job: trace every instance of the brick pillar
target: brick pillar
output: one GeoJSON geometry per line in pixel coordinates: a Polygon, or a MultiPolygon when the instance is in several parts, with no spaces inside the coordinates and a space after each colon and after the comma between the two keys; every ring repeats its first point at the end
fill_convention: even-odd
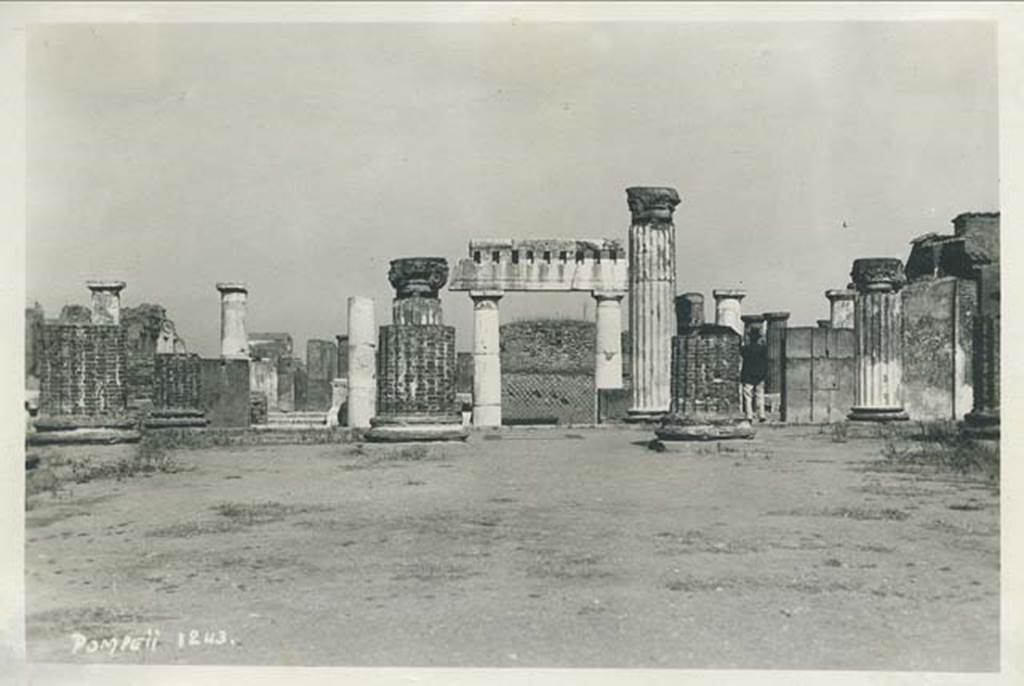
{"type": "Polygon", "coordinates": [[[825,293],[830,305],[830,328],[843,329],[854,329],[854,314],[856,291],[849,289],[829,289],[825,293]]]}
{"type": "Polygon", "coordinates": [[[979,296],[978,309],[974,319],[973,364],[974,383],[972,411],[965,416],[964,429],[965,433],[976,438],[1000,438],[1000,263],[985,264],[979,269],[978,292],[979,296]]]}
{"type": "Polygon", "coordinates": [[[222,282],[215,285],[221,295],[221,357],[229,359],[249,359],[249,354],[245,320],[246,312],[247,289],[244,284],[236,282],[222,282]]]}
{"type": "Polygon", "coordinates": [[[499,301],[503,295],[503,291],[470,291],[474,309],[474,318],[473,359],[474,363],[473,382],[473,424],[477,426],[496,427],[501,426],[501,382],[499,301]]]}
{"type": "Polygon", "coordinates": [[[888,421],[909,419],[902,406],[902,323],[900,290],[905,282],[902,262],[895,258],[862,258],[854,261],[851,275],[858,291],[855,301],[856,361],[857,368],[855,404],[848,416],[851,421],[888,421]]]}
{"type": "Polygon", "coordinates": [[[717,289],[712,292],[716,303],[715,320],[716,325],[730,327],[741,336],[745,333],[742,321],[742,309],[741,302],[747,293],[742,289],[717,289]]]}
{"type": "Polygon", "coordinates": [[[92,324],[115,325],[120,325],[120,293],[127,285],[122,281],[87,281],[86,284],[91,292],[91,320],[92,324]]]}
{"type": "Polygon", "coordinates": [[[592,295],[596,301],[595,389],[623,389],[623,369],[621,345],[621,302],[626,294],[622,292],[602,291],[594,291],[592,295]]]}
{"type": "Polygon", "coordinates": [[[677,331],[677,335],[685,335],[695,331],[705,324],[704,305],[704,297],[702,293],[688,292],[676,297],[675,304],[677,331]]]}
{"type": "Polygon", "coordinates": [[[674,188],[634,187],[627,189],[628,204],[632,217],[629,232],[629,307],[631,348],[632,396],[629,418],[638,421],[658,419],[668,411],[671,403],[671,376],[672,338],[676,330],[674,306],[675,288],[675,230],[672,213],[681,200],[674,188]]]}
{"type": "Polygon", "coordinates": [[[375,326],[374,301],[369,298],[353,296],[348,298],[348,412],[347,425],[351,428],[369,428],[371,420],[376,413],[376,350],[377,340],[375,326]]]}

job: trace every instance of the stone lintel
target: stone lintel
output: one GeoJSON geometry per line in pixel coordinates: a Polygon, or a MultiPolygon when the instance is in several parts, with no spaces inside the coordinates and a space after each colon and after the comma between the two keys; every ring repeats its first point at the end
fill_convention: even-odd
{"type": "Polygon", "coordinates": [[[236,292],[247,293],[248,291],[247,286],[242,282],[218,282],[216,285],[217,290],[223,294],[225,293],[236,292]]]}
{"type": "Polygon", "coordinates": [[[575,261],[579,252],[584,253],[584,257],[593,259],[595,255],[605,259],[626,259],[626,252],[623,243],[617,239],[571,239],[553,238],[531,239],[510,239],[494,238],[469,241],[469,257],[479,262],[494,261],[494,253],[498,252],[498,261],[512,261],[514,252],[518,252],[516,259],[523,261],[532,260],[536,262],[575,261]]]}
{"type": "Polygon", "coordinates": [[[490,260],[477,262],[472,258],[461,259],[454,267],[448,287],[449,291],[484,291],[488,290],[509,291],[628,291],[628,263],[623,253],[621,260],[601,260],[591,257],[567,257],[566,261],[560,261],[558,253],[554,253],[550,262],[542,259],[533,261],[523,258],[516,262],[510,259],[495,261],[490,260]]]}
{"type": "Polygon", "coordinates": [[[126,287],[126,282],[119,280],[89,280],[85,282],[88,289],[94,292],[110,292],[117,294],[126,287]]]}

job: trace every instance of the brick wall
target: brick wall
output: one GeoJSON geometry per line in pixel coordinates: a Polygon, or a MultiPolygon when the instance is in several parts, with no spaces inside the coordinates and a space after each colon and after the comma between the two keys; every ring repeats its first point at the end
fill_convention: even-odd
{"type": "Polygon", "coordinates": [[[446,415],[458,413],[456,402],[455,327],[436,325],[388,325],[380,327],[377,364],[378,389],[377,413],[383,415],[420,414],[433,415],[446,415]]]}
{"type": "Polygon", "coordinates": [[[201,361],[197,354],[157,354],[154,358],[154,405],[159,408],[184,408],[195,409],[201,406],[201,361]]]}
{"type": "Polygon", "coordinates": [[[125,330],[126,352],[126,385],[129,405],[135,406],[144,405],[154,402],[156,378],[155,360],[158,342],[164,324],[167,320],[165,310],[161,305],[143,304],[136,307],[123,309],[121,315],[121,325],[125,330]]]}
{"type": "Polygon", "coordinates": [[[706,413],[732,415],[740,413],[740,379],[741,357],[740,350],[741,340],[739,334],[727,327],[706,325],[692,335],[672,337],[672,382],[673,404],[680,413],[706,413]]]}
{"type": "Polygon", "coordinates": [[[125,336],[122,327],[105,325],[46,323],[41,327],[40,348],[37,365],[40,379],[40,413],[46,415],[100,415],[121,413],[127,409],[125,336]]]}

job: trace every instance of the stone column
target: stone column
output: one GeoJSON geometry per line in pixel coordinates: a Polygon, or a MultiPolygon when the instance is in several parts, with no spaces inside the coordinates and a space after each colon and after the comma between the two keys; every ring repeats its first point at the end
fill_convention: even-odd
{"type": "Polygon", "coordinates": [[[448,279],[449,271],[447,260],[443,258],[423,257],[397,259],[390,262],[389,280],[396,291],[396,296],[393,302],[393,323],[401,325],[418,325],[443,324],[442,309],[438,291],[448,279]]]}
{"type": "Polygon", "coordinates": [[[830,328],[841,329],[854,329],[854,315],[856,291],[849,289],[832,289],[826,291],[825,294],[830,303],[830,328]]]}
{"type": "Polygon", "coordinates": [[[377,335],[375,323],[374,302],[371,298],[352,296],[348,299],[348,412],[347,425],[351,428],[369,428],[371,419],[376,415],[376,357],[377,335]]]}
{"type": "Polygon", "coordinates": [[[902,325],[900,289],[905,283],[902,261],[895,258],[862,258],[854,261],[851,275],[858,291],[855,301],[855,350],[857,370],[855,389],[855,404],[848,416],[851,421],[884,421],[909,419],[902,405],[902,325]]]}
{"type": "Polygon", "coordinates": [[[245,322],[246,312],[247,289],[244,284],[236,282],[222,282],[215,285],[221,295],[221,357],[229,359],[249,359],[248,342],[245,322]]]}
{"type": "Polygon", "coordinates": [[[766,322],[766,338],[769,363],[768,374],[765,385],[765,393],[770,394],[778,394],[783,392],[785,373],[786,337],[786,330],[790,313],[782,311],[764,313],[764,318],[766,322]]]}
{"type": "Polygon", "coordinates": [[[672,338],[676,331],[674,306],[675,288],[675,230],[672,213],[681,200],[675,188],[634,187],[627,189],[628,204],[632,217],[629,232],[629,310],[632,351],[632,397],[628,417],[636,421],[657,419],[669,410],[671,402],[671,374],[672,338]]]}
{"type": "Polygon", "coordinates": [[[741,315],[741,320],[743,323],[743,337],[745,342],[750,340],[755,330],[760,330],[763,334],[764,330],[765,315],[757,314],[741,315]]]}
{"type": "Polygon", "coordinates": [[[86,285],[91,292],[92,307],[91,322],[95,324],[114,325],[120,325],[120,293],[127,285],[122,281],[87,281],[86,285]]]}
{"type": "Polygon", "coordinates": [[[996,439],[1000,437],[1000,270],[999,262],[982,266],[979,271],[978,289],[979,299],[974,323],[973,364],[974,383],[972,411],[965,416],[964,433],[975,438],[996,439]]]}
{"type": "Polygon", "coordinates": [[[739,289],[717,289],[712,292],[716,303],[715,320],[716,325],[729,327],[742,336],[745,331],[741,320],[742,312],[741,302],[747,293],[743,290],[739,289]]]}
{"type": "Polygon", "coordinates": [[[623,387],[621,340],[621,302],[626,293],[613,291],[592,291],[596,303],[595,389],[619,389],[623,387]]]}
{"type": "Polygon", "coordinates": [[[677,335],[687,335],[700,329],[705,324],[704,307],[704,297],[702,293],[688,292],[676,297],[675,302],[677,335]]]}
{"type": "Polygon", "coordinates": [[[500,328],[499,302],[504,291],[470,291],[470,296],[473,301],[474,311],[474,324],[473,353],[474,365],[473,388],[473,425],[484,427],[499,427],[501,423],[501,393],[500,328]]]}

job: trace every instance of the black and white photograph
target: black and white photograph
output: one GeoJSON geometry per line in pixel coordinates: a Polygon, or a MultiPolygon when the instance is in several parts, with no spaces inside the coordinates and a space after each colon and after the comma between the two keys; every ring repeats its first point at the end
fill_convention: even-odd
{"type": "Polygon", "coordinates": [[[998,678],[1020,645],[1003,566],[1009,487],[1002,482],[1000,358],[1002,203],[1008,199],[1001,121],[1001,24],[953,2],[903,17],[813,14],[715,13],[716,3],[564,5],[565,17],[544,19],[531,3],[360,4],[291,5],[287,20],[243,20],[256,3],[220,3],[214,20],[174,15],[80,3],[69,19],[23,23],[23,177],[12,199],[23,205],[23,280],[10,297],[11,402],[9,468],[22,586],[16,618],[24,661],[60,667],[67,681],[94,667],[290,667],[536,670],[789,670],[795,675],[829,672],[998,678]]]}

